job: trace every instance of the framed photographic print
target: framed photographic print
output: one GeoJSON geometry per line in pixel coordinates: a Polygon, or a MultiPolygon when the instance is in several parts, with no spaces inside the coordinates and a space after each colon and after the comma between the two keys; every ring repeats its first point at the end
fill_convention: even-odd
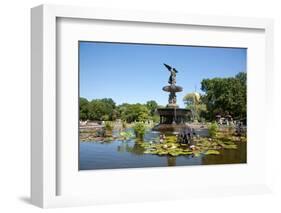
{"type": "Polygon", "coordinates": [[[263,193],[270,191],[270,170],[264,150],[268,145],[268,128],[266,124],[270,119],[270,113],[264,113],[272,107],[271,91],[273,74],[272,55],[272,20],[266,19],[202,16],[194,16],[183,14],[168,14],[134,11],[118,11],[87,8],[44,5],[32,9],[32,163],[32,186],[31,191],[32,203],[42,207],[49,207],[124,202],[135,202],[145,200],[161,200],[194,197],[198,196],[263,193]]]}

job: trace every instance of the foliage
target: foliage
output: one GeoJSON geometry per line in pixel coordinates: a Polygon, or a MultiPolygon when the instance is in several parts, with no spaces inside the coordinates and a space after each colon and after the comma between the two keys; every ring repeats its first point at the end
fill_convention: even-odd
{"type": "Polygon", "coordinates": [[[220,152],[216,150],[209,150],[207,151],[203,154],[208,155],[212,154],[216,155],[220,154],[220,152]]]}
{"type": "Polygon", "coordinates": [[[137,137],[141,139],[143,139],[143,137],[146,131],[146,125],[144,123],[140,122],[136,122],[133,127],[133,129],[135,133],[136,137],[137,137]]]}
{"type": "Polygon", "coordinates": [[[79,112],[80,120],[83,120],[84,121],[88,119],[89,109],[89,103],[87,99],[85,98],[80,98],[79,103],[79,112]]]}
{"type": "Polygon", "coordinates": [[[167,136],[163,143],[151,143],[145,142],[140,145],[144,148],[145,154],[168,155],[175,157],[181,155],[191,155],[195,157],[198,157],[202,155],[219,155],[221,149],[237,149],[237,145],[235,144],[237,141],[237,137],[229,135],[225,135],[225,134],[220,132],[214,139],[210,140],[207,138],[202,138],[204,137],[194,139],[193,143],[194,143],[193,147],[189,146],[186,144],[181,144],[177,142],[177,136],[167,136]]]}
{"type": "Polygon", "coordinates": [[[215,123],[216,122],[212,123],[208,126],[209,136],[212,138],[216,137],[219,129],[217,124],[215,123]]]}
{"type": "Polygon", "coordinates": [[[125,129],[127,128],[127,122],[126,121],[122,121],[122,128],[125,129]]]}
{"type": "Polygon", "coordinates": [[[110,121],[105,121],[105,130],[110,131],[112,131],[114,127],[113,123],[110,121]]]}
{"type": "Polygon", "coordinates": [[[95,120],[99,121],[106,120],[112,120],[116,119],[116,106],[114,101],[110,98],[105,98],[103,99],[95,99],[90,102],[89,101],[89,105],[88,110],[89,108],[88,119],[91,120],[95,120]]]}
{"type": "Polygon", "coordinates": [[[114,101],[110,98],[96,99],[89,101],[85,98],[80,97],[79,105],[80,115],[80,120],[105,121],[113,121],[117,119],[121,119],[124,123],[139,122],[144,122],[148,120],[152,120],[155,122],[159,121],[159,116],[155,115],[155,112],[158,106],[155,100],[146,101],[148,102],[145,104],[139,104],[141,103],[133,104],[124,103],[117,106],[114,101]]]}
{"type": "Polygon", "coordinates": [[[190,105],[199,104],[200,102],[200,96],[199,94],[194,92],[195,93],[189,93],[185,95],[183,99],[184,103],[188,106],[190,105]]]}
{"type": "Polygon", "coordinates": [[[152,119],[155,123],[159,121],[159,116],[155,114],[156,110],[158,106],[157,102],[153,100],[147,101],[146,104],[139,104],[141,103],[133,104],[124,103],[117,106],[114,101],[110,98],[96,99],[89,101],[85,98],[81,97],[80,96],[79,107],[80,120],[103,121],[115,121],[116,119],[120,119],[124,122],[130,123],[135,122],[144,122],[152,119]]]}
{"type": "Polygon", "coordinates": [[[158,115],[153,115],[151,118],[154,123],[159,123],[160,121],[160,116],[158,115]]]}
{"type": "Polygon", "coordinates": [[[183,100],[185,104],[187,109],[191,110],[192,114],[192,120],[204,120],[204,118],[202,118],[205,114],[206,110],[206,106],[201,100],[200,94],[193,92],[195,93],[189,93],[184,96],[183,100]]]}
{"type": "Polygon", "coordinates": [[[153,100],[149,100],[151,101],[147,101],[146,104],[147,109],[149,110],[150,116],[153,116],[155,113],[158,106],[157,102],[153,100]]]}
{"type": "Polygon", "coordinates": [[[143,122],[149,119],[149,111],[146,106],[138,103],[136,104],[123,104],[120,106],[119,107],[120,118],[124,121],[128,122],[129,123],[136,121],[139,122],[143,122]]]}
{"type": "Polygon", "coordinates": [[[246,119],[246,111],[247,107],[246,102],[246,89],[247,85],[246,80],[246,73],[242,72],[233,77],[227,78],[223,78],[203,79],[201,83],[201,90],[206,93],[202,97],[202,102],[206,104],[208,113],[207,112],[206,117],[210,120],[214,120],[217,114],[224,116],[229,114],[236,119],[246,119]]]}
{"type": "Polygon", "coordinates": [[[127,140],[134,137],[133,133],[130,131],[123,131],[119,133],[121,134],[120,135],[122,139],[123,140],[127,140]]]}

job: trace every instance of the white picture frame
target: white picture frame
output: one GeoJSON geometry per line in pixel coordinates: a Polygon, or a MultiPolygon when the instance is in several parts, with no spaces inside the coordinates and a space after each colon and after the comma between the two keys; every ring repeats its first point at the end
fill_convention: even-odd
{"type": "MultiPolygon", "coordinates": [[[[31,67],[31,142],[31,199],[32,203],[43,208],[65,206],[86,205],[104,203],[127,202],[132,201],[173,199],[203,196],[262,193],[270,191],[271,182],[270,160],[266,161],[260,168],[253,168],[249,175],[263,174],[261,179],[257,177],[250,185],[250,179],[227,184],[227,182],[200,186],[195,179],[192,187],[187,186],[179,187],[168,182],[164,190],[159,185],[152,186],[148,192],[146,186],[141,184],[139,188],[134,191],[130,185],[119,188],[109,184],[112,189],[104,190],[106,182],[110,177],[125,181],[131,178],[143,178],[148,185],[148,174],[152,174],[154,178],[165,174],[169,178],[176,180],[176,175],[186,175],[186,167],[177,168],[173,169],[173,174],[169,176],[166,169],[151,168],[144,170],[140,169],[111,171],[99,171],[94,174],[100,183],[87,190],[97,189],[94,194],[86,193],[87,186],[77,194],[70,191],[78,191],[79,184],[75,189],[75,178],[70,177],[68,183],[64,188],[74,186],[65,193],[61,193],[61,185],[65,184],[61,174],[65,167],[63,156],[60,151],[64,149],[64,145],[57,143],[60,134],[57,129],[59,101],[57,96],[61,81],[57,77],[58,61],[58,43],[57,39],[58,33],[58,22],[61,18],[71,20],[89,20],[112,21],[138,23],[151,23],[155,25],[167,26],[167,28],[175,26],[198,26],[202,28],[220,28],[231,32],[235,30],[252,30],[262,32],[261,40],[263,43],[261,56],[264,67],[260,68],[260,77],[254,79],[251,83],[263,83],[258,91],[262,93],[264,102],[259,110],[265,107],[271,108],[273,103],[270,92],[273,88],[273,21],[269,19],[206,16],[198,15],[156,13],[141,11],[129,11],[66,6],[42,5],[31,9],[31,54],[32,58],[31,67]]],[[[198,167],[189,169],[194,175],[201,174],[205,176],[207,172],[217,171],[222,172],[225,168],[221,166],[219,168],[205,167],[203,172],[198,167]]],[[[236,164],[231,169],[238,172],[250,170],[251,163],[247,168],[236,164]]],[[[268,126],[265,126],[266,132],[262,137],[267,143],[262,146],[268,146],[268,126]]],[[[87,182],[93,175],[88,172],[83,174],[82,180],[87,182]]],[[[264,122],[270,121],[270,113],[260,118],[264,122]]],[[[257,147],[254,156],[260,153],[261,143],[257,147]]],[[[71,172],[74,166],[69,165],[71,172]]],[[[262,140],[260,138],[251,137],[257,140],[262,140]]],[[[251,60],[255,60],[254,53],[251,60]]],[[[266,159],[270,158],[267,152],[266,159]]],[[[156,178],[150,179],[156,182],[156,178]]],[[[261,126],[254,126],[260,129],[261,126]]]]}

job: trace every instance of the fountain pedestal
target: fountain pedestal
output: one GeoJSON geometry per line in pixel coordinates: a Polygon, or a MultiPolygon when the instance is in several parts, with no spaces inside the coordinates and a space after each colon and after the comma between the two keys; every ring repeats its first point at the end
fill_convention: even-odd
{"type": "Polygon", "coordinates": [[[187,127],[188,126],[184,123],[187,121],[187,116],[192,113],[189,109],[179,108],[179,107],[176,102],[176,92],[180,92],[184,89],[182,87],[175,85],[176,83],[176,75],[177,71],[173,68],[169,66],[164,64],[169,70],[171,74],[169,81],[170,85],[166,86],[163,87],[162,90],[169,93],[169,97],[167,106],[163,108],[158,108],[157,111],[160,117],[160,123],[153,128],[153,130],[157,131],[161,131],[178,132],[182,129],[187,127]]]}
{"type": "Polygon", "coordinates": [[[190,112],[191,111],[186,109],[180,108],[173,108],[167,107],[165,108],[158,108],[157,111],[160,117],[160,123],[153,128],[153,130],[157,131],[166,132],[164,131],[173,132],[178,132],[182,129],[187,127],[187,125],[185,123],[187,119],[187,116],[190,112]]]}

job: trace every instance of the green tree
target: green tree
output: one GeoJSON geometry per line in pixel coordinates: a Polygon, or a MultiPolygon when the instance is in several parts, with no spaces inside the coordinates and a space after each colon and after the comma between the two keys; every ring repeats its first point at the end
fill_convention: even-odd
{"type": "Polygon", "coordinates": [[[85,98],[80,98],[79,101],[79,119],[84,121],[88,119],[89,119],[89,101],[85,98]]]}
{"type": "Polygon", "coordinates": [[[98,121],[107,120],[112,120],[116,117],[115,115],[116,109],[115,111],[116,106],[114,101],[111,99],[106,98],[104,99],[96,99],[92,100],[89,104],[89,113],[88,113],[90,121],[91,120],[100,120],[98,121]]]}
{"type": "Polygon", "coordinates": [[[150,113],[150,116],[153,116],[155,113],[157,109],[158,105],[156,101],[152,100],[146,102],[146,106],[150,113]]]}
{"type": "Polygon", "coordinates": [[[201,98],[199,93],[193,92],[194,93],[189,93],[184,96],[183,100],[185,104],[187,109],[191,110],[192,114],[192,119],[195,120],[200,120],[202,116],[206,111],[206,106],[203,102],[202,104],[201,98]]]}
{"type": "Polygon", "coordinates": [[[126,114],[127,108],[128,108],[130,104],[126,103],[124,103],[122,104],[117,106],[117,117],[123,121],[123,122],[127,122],[126,114]]]}
{"type": "Polygon", "coordinates": [[[229,114],[236,119],[246,119],[246,110],[247,106],[246,101],[246,73],[239,73],[234,77],[226,78],[222,78],[204,79],[201,83],[201,90],[205,92],[205,94],[202,98],[202,101],[206,104],[208,112],[208,117],[212,120],[214,120],[216,115],[219,114],[223,116],[229,114]]]}
{"type": "Polygon", "coordinates": [[[142,122],[148,120],[150,115],[149,111],[146,106],[138,103],[139,104],[123,104],[120,106],[119,107],[119,111],[121,119],[129,123],[136,121],[140,121],[142,122]]]}

